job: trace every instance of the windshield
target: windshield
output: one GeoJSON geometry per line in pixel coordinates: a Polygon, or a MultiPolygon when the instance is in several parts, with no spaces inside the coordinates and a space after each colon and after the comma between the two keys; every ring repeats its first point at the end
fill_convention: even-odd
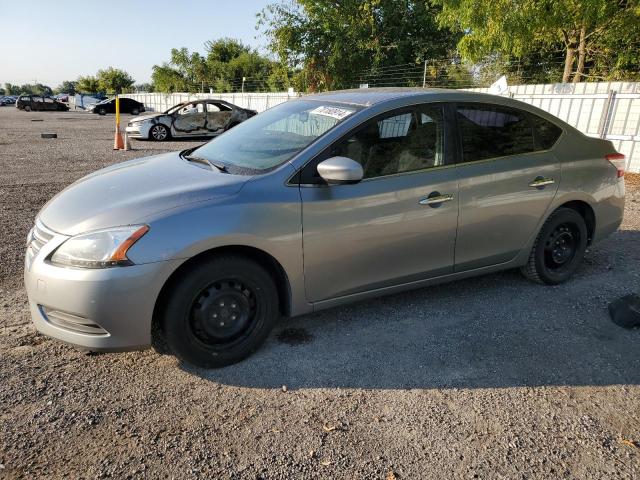
{"type": "Polygon", "coordinates": [[[199,148],[190,153],[191,156],[200,157],[215,163],[255,172],[270,170],[284,163],[336,125],[357,111],[359,107],[324,103],[313,101],[298,100],[283,103],[244,122],[199,148]]]}

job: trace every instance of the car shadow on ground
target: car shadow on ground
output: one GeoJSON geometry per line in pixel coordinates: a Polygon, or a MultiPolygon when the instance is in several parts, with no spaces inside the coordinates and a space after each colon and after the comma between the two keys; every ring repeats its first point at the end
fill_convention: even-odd
{"type": "Polygon", "coordinates": [[[592,251],[572,281],[558,286],[544,286],[531,283],[512,270],[371,300],[282,321],[261,349],[245,361],[222,369],[204,370],[183,366],[189,372],[218,383],[255,388],[354,388],[375,389],[476,388],[555,385],[588,386],[623,384],[640,384],[640,330],[626,330],[612,323],[606,308],[610,301],[626,293],[640,290],[640,279],[636,267],[640,258],[629,258],[615,252],[622,241],[640,244],[640,232],[623,230],[592,251]]]}

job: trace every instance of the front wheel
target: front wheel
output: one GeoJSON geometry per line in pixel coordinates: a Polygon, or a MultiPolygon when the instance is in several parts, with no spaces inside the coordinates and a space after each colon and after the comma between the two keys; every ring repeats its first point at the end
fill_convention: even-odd
{"type": "Polygon", "coordinates": [[[272,278],[260,265],[249,259],[232,255],[213,258],[197,265],[186,273],[172,290],[161,320],[163,334],[170,349],[181,360],[203,368],[216,368],[232,364],[242,360],[258,349],[276,323],[279,315],[277,290],[272,278]]]}
{"type": "Polygon", "coordinates": [[[169,136],[169,132],[166,126],[160,124],[156,124],[151,127],[149,131],[149,136],[154,140],[158,141],[162,141],[166,140],[169,136]]]}
{"type": "Polygon", "coordinates": [[[106,115],[107,112],[105,108],[102,107],[98,109],[98,114],[101,115],[106,115]]]}
{"type": "Polygon", "coordinates": [[[24,106],[24,111],[29,112],[31,111],[31,106],[27,105],[24,106]]]}
{"type": "Polygon", "coordinates": [[[587,246],[588,233],[584,218],[575,210],[567,208],[560,208],[552,213],[543,226],[535,242],[527,264],[520,269],[525,277],[535,282],[552,285],[564,282],[575,272],[582,260],[587,246]]]}

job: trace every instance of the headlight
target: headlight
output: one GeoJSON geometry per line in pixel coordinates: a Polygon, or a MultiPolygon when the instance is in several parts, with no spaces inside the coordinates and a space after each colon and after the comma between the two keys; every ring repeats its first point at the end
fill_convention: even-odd
{"type": "Polygon", "coordinates": [[[101,268],[130,265],[134,264],[127,257],[127,252],[149,229],[147,225],[127,226],[101,230],[75,236],[65,241],[54,253],[51,258],[51,262],[59,265],[89,268],[101,268]]]}

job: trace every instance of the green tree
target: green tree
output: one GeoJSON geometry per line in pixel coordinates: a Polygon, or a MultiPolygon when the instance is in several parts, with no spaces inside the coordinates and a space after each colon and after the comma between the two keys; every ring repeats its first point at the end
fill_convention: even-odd
{"type": "Polygon", "coordinates": [[[152,69],[152,82],[154,90],[157,91],[167,93],[188,91],[188,82],[178,70],[165,63],[162,65],[154,65],[152,69]]]}
{"type": "Polygon", "coordinates": [[[6,93],[4,94],[9,95],[18,95],[20,94],[20,90],[19,86],[15,85],[11,85],[13,84],[7,82],[4,89],[6,93]]]}
{"type": "Polygon", "coordinates": [[[57,93],[65,93],[70,95],[74,95],[76,92],[76,82],[74,81],[63,81],[54,91],[57,93]]]}
{"type": "Polygon", "coordinates": [[[100,84],[97,78],[89,75],[90,76],[81,76],[77,78],[76,85],[76,91],[78,92],[87,94],[96,93],[100,91],[100,84]]]}
{"type": "Polygon", "coordinates": [[[121,93],[126,92],[131,89],[135,82],[133,78],[125,71],[111,67],[106,68],[98,71],[96,76],[99,83],[99,87],[105,92],[118,94],[121,93]]]}
{"type": "Polygon", "coordinates": [[[136,84],[134,87],[135,92],[145,92],[149,93],[154,91],[153,84],[149,83],[143,83],[141,84],[136,84]]]}
{"type": "Polygon", "coordinates": [[[19,86],[15,86],[8,84],[4,84],[9,86],[8,90],[17,93],[10,93],[13,95],[25,94],[40,95],[50,96],[53,92],[49,86],[39,83],[34,84],[24,84],[19,86]]]}
{"type": "MultiPolygon", "coordinates": [[[[622,71],[637,75],[638,67],[637,39],[640,34],[640,8],[637,0],[437,0],[444,6],[439,18],[442,25],[464,33],[457,46],[463,57],[473,61],[480,61],[498,53],[503,58],[521,59],[546,53],[541,61],[548,64],[558,51],[563,55],[562,82],[579,81],[592,76],[599,79],[620,75],[622,71]]],[[[534,61],[530,67],[532,71],[540,68],[540,63],[534,61]]]]}
{"type": "Polygon", "coordinates": [[[243,76],[246,80],[246,86],[248,90],[269,90],[276,86],[270,78],[274,63],[238,40],[226,38],[205,42],[207,82],[217,91],[229,91],[233,89],[237,90],[243,87],[243,76]]]}
{"type": "Polygon", "coordinates": [[[152,80],[155,90],[165,92],[174,92],[178,91],[195,92],[206,91],[210,88],[220,92],[240,90],[243,84],[243,76],[246,80],[245,86],[247,90],[271,90],[277,87],[282,88],[282,76],[272,75],[277,64],[235,39],[225,38],[206,42],[204,55],[197,52],[189,52],[187,48],[172,49],[170,61],[153,67],[152,80]]]}
{"type": "Polygon", "coordinates": [[[280,61],[290,71],[296,72],[292,78],[298,89],[313,91],[355,86],[360,80],[360,73],[379,70],[390,84],[402,78],[402,72],[389,70],[394,65],[416,66],[426,59],[443,59],[452,57],[460,34],[438,26],[437,17],[441,9],[426,0],[326,0],[297,0],[271,4],[258,15],[258,25],[270,40],[270,48],[280,61]]]}

